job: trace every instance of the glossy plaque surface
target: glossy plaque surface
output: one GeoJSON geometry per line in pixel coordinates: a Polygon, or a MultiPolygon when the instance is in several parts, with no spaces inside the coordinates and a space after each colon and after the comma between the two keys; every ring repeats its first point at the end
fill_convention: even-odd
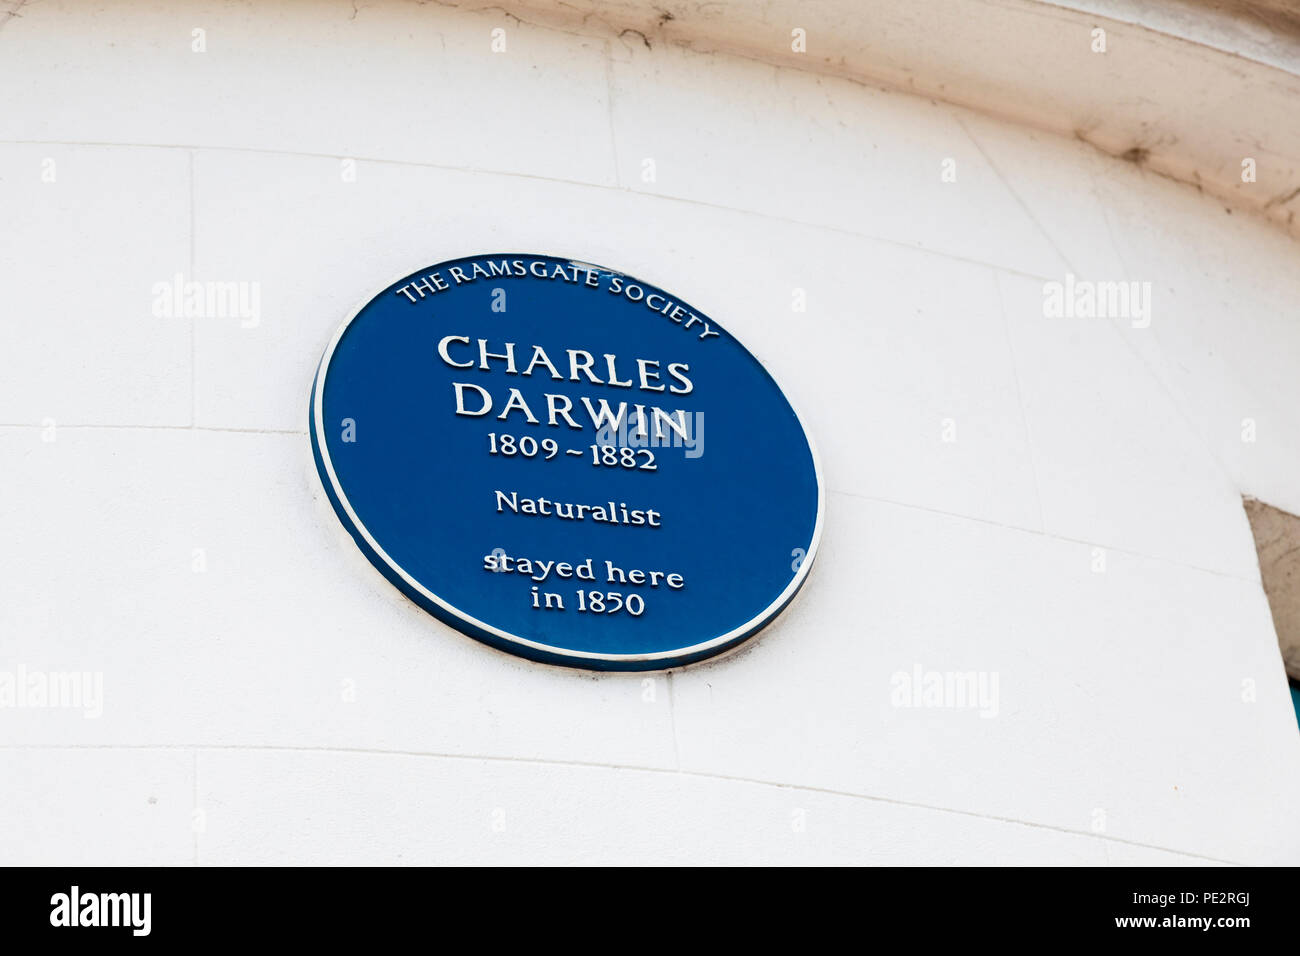
{"type": "Polygon", "coordinates": [[[310,431],[318,472],[335,511],[368,559],[409,598],[454,628],[503,650],[545,662],[596,669],[641,670],[671,667],[717,654],[757,632],[787,605],[808,574],[820,536],[824,498],[816,458],[802,423],[771,376],[719,323],[672,293],[613,270],[550,256],[512,253],[469,257],[428,266],[384,288],[340,327],[321,360],[311,396],[310,431]]]}

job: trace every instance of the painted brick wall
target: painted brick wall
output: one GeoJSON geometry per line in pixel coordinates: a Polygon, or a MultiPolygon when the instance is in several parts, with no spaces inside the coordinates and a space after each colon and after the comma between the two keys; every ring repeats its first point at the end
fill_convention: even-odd
{"type": "Polygon", "coordinates": [[[0,357],[0,671],[102,673],[102,715],[74,708],[0,707],[0,863],[615,862],[1147,863],[1300,861],[1300,746],[1240,495],[1300,510],[1300,282],[1294,243],[1268,226],[1089,148],[921,99],[737,59],[534,27],[505,15],[406,3],[88,4],[41,0],[0,29],[0,357]],[[479,646],[410,606],[356,552],[325,503],[310,462],[305,412],[311,373],[331,333],[353,305],[395,275],[454,255],[535,250],[608,264],[670,288],[717,317],[770,367],[805,416],[822,455],[830,494],[823,555],[798,600],[776,624],[734,656],[666,675],[592,675],[531,664],[479,646]],[[1043,283],[1076,280],[1150,282],[1150,319],[1046,318],[1043,283]],[[997,675],[995,708],[899,707],[895,675],[917,670],[997,675]],[[154,300],[175,278],[257,284],[257,315],[178,317],[154,300]]]}

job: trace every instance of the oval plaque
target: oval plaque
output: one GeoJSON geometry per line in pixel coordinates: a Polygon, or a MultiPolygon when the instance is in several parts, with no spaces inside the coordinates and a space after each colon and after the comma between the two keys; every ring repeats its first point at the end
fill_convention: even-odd
{"type": "Polygon", "coordinates": [[[700,660],[735,646],[770,622],[791,601],[812,566],[821,532],[824,497],[815,451],[795,411],[764,367],[714,320],[670,292],[604,267],[544,255],[493,254],[446,261],[403,277],[363,304],[336,332],[322,359],[312,388],[309,431],[322,484],[336,513],[369,561],[412,600],[450,626],[502,650],[549,663],[605,670],[661,669],[700,660]]]}

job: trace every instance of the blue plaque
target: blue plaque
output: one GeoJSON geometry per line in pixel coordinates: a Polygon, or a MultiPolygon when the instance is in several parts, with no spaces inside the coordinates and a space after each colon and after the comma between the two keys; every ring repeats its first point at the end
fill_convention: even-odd
{"type": "Polygon", "coordinates": [[[312,389],[309,430],[318,473],[333,508],[367,559],[411,600],[455,629],[502,650],[543,662],[601,670],[656,670],[693,662],[732,648],[764,627],[791,601],[812,567],[823,522],[824,496],[816,455],[798,415],[764,367],[713,319],[670,292],[608,268],[544,255],[497,253],[448,261],[414,272],[385,287],[344,322],[324,353],[312,389]]]}

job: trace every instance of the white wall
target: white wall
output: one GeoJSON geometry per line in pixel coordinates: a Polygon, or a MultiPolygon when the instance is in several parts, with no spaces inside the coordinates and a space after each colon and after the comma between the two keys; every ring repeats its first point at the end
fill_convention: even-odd
{"type": "Polygon", "coordinates": [[[532,27],[506,16],[403,3],[133,4],[105,9],[41,0],[0,29],[0,290],[0,488],[0,670],[102,671],[104,712],[0,708],[0,863],[617,862],[1145,863],[1300,862],[1300,746],[1240,494],[1300,511],[1300,284],[1293,241],[1194,192],[1087,148],[919,99],[738,59],[532,27]],[[349,308],[395,274],[456,255],[535,250],[607,264],[665,286],[713,314],[765,361],[809,420],[831,489],[823,554],[795,605],[738,654],[663,676],[595,675],[527,663],[476,644],[411,606],[359,556],[325,503],[311,464],[305,425],[309,378],[327,339],[349,308]],[[1153,323],[1043,318],[1042,284],[1065,276],[1152,282],[1153,323]],[[153,317],[151,286],[175,275],[261,283],[261,322],[153,317]],[[891,674],[922,668],[998,673],[999,713],[891,707],[891,674]],[[206,29],[207,53],[190,52],[192,28],[206,29]],[[495,27],[507,30],[507,53],[488,50],[495,27]],[[957,183],[939,181],[943,159],[956,159],[957,183]],[[794,288],[807,290],[808,312],[791,312],[794,288]],[[341,179],[342,158],[358,160],[356,182],[341,179]],[[1244,418],[1257,421],[1257,442],[1241,441],[1244,418]]]}

